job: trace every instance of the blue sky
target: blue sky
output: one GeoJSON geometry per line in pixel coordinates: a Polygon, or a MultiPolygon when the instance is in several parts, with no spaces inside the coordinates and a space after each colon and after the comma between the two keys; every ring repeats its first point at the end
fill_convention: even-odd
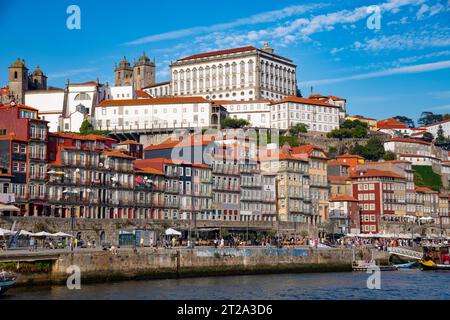
{"type": "Polygon", "coordinates": [[[12,1],[0,0],[0,29],[4,35],[0,52],[0,86],[7,83],[7,67],[18,57],[24,58],[32,71],[38,64],[49,77],[49,85],[62,87],[68,78],[73,82],[99,79],[113,84],[113,66],[125,55],[131,60],[139,57],[143,50],[151,57],[157,58],[157,81],[169,80],[169,62],[187,55],[211,50],[250,45],[260,46],[267,41],[280,54],[293,59],[298,66],[297,79],[304,95],[309,95],[312,86],[315,93],[330,94],[347,98],[349,113],[381,118],[402,114],[416,119],[423,110],[438,113],[450,112],[450,0],[308,1],[279,0],[273,1],[250,0],[204,1],[141,1],[129,0],[125,2],[71,0],[12,1]],[[66,28],[67,6],[77,4],[81,10],[81,30],[70,30],[66,28]],[[372,14],[366,7],[377,5],[381,13],[380,29],[369,29],[366,22],[372,14]]]}

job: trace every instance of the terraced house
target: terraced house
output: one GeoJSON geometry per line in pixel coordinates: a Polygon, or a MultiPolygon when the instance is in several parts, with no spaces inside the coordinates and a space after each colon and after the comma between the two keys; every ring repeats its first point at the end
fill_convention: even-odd
{"type": "Polygon", "coordinates": [[[305,155],[297,154],[291,154],[288,148],[284,150],[268,150],[267,154],[261,157],[261,169],[265,172],[276,174],[276,193],[278,216],[281,221],[292,221],[304,223],[313,224],[315,220],[311,211],[310,183],[309,170],[309,163],[308,159],[305,155]]]}
{"type": "Polygon", "coordinates": [[[45,184],[47,168],[47,152],[48,126],[46,121],[40,119],[38,110],[24,105],[18,105],[11,103],[10,105],[0,106],[0,130],[2,134],[13,136],[22,142],[12,143],[13,148],[12,153],[17,160],[12,161],[12,172],[17,173],[21,173],[22,178],[14,180],[23,184],[23,176],[25,176],[25,193],[22,187],[15,187],[13,183],[14,191],[18,197],[19,201],[22,201],[23,215],[46,215],[49,211],[49,206],[46,200],[45,184]],[[27,151],[24,150],[27,145],[27,151]]]}

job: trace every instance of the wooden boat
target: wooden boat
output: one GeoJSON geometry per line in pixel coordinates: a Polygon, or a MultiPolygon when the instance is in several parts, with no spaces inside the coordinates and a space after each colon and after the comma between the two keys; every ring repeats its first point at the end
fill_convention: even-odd
{"type": "Polygon", "coordinates": [[[18,278],[14,275],[5,272],[1,274],[0,275],[0,295],[4,294],[9,289],[16,283],[17,279],[18,278]]]}
{"type": "Polygon", "coordinates": [[[427,271],[431,270],[436,271],[444,270],[450,271],[450,261],[449,248],[448,244],[443,246],[432,246],[423,248],[424,252],[424,258],[418,262],[420,263],[421,270],[427,271]]]}
{"type": "Polygon", "coordinates": [[[373,260],[354,260],[352,264],[352,267],[353,271],[362,271],[366,272],[371,270],[375,270],[379,269],[381,271],[396,271],[397,267],[393,265],[377,265],[375,261],[373,260]]]}
{"type": "Polygon", "coordinates": [[[356,260],[355,257],[355,251],[353,248],[353,252],[352,267],[353,271],[364,271],[364,272],[377,270],[384,271],[396,271],[397,269],[398,268],[393,265],[377,265],[375,260],[374,259],[373,255],[373,251],[371,252],[372,254],[372,259],[370,260],[356,260]]]}

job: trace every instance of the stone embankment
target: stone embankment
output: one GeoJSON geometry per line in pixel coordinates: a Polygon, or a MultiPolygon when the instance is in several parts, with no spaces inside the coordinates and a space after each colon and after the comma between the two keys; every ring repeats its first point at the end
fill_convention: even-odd
{"type": "MultiPolygon", "coordinates": [[[[121,249],[115,254],[108,251],[85,251],[81,249],[74,252],[60,252],[57,257],[51,260],[40,260],[37,253],[35,263],[30,261],[29,253],[26,263],[8,262],[4,255],[0,255],[0,264],[11,267],[20,266],[18,270],[31,270],[30,274],[24,273],[18,285],[61,284],[65,284],[69,275],[67,270],[74,266],[80,270],[82,283],[90,283],[124,280],[208,276],[277,273],[322,272],[351,271],[351,264],[353,253],[351,249],[314,249],[306,248],[230,248],[216,249],[212,248],[180,249],[159,249],[139,248],[135,250],[131,249],[121,249]],[[38,265],[41,269],[37,270],[38,265]]],[[[357,258],[371,259],[371,251],[367,249],[356,249],[357,258]]],[[[374,258],[382,263],[386,263],[388,258],[385,252],[375,252],[374,258]]]]}

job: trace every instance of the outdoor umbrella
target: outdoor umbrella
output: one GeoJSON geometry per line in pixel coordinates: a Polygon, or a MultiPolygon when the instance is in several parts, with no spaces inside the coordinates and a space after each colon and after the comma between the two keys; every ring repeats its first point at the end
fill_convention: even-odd
{"type": "Polygon", "coordinates": [[[55,237],[67,237],[65,238],[69,237],[73,237],[72,235],[61,232],[59,232],[52,235],[55,237]]]}
{"type": "Polygon", "coordinates": [[[0,228],[0,236],[7,236],[12,234],[10,231],[10,230],[0,228]]]}
{"type": "Polygon", "coordinates": [[[52,237],[53,235],[53,234],[43,231],[38,233],[32,234],[32,236],[41,237],[52,237]]]}
{"type": "Polygon", "coordinates": [[[181,232],[175,230],[171,228],[170,228],[166,230],[165,233],[167,235],[172,236],[176,235],[174,236],[181,236],[181,232]]]}

